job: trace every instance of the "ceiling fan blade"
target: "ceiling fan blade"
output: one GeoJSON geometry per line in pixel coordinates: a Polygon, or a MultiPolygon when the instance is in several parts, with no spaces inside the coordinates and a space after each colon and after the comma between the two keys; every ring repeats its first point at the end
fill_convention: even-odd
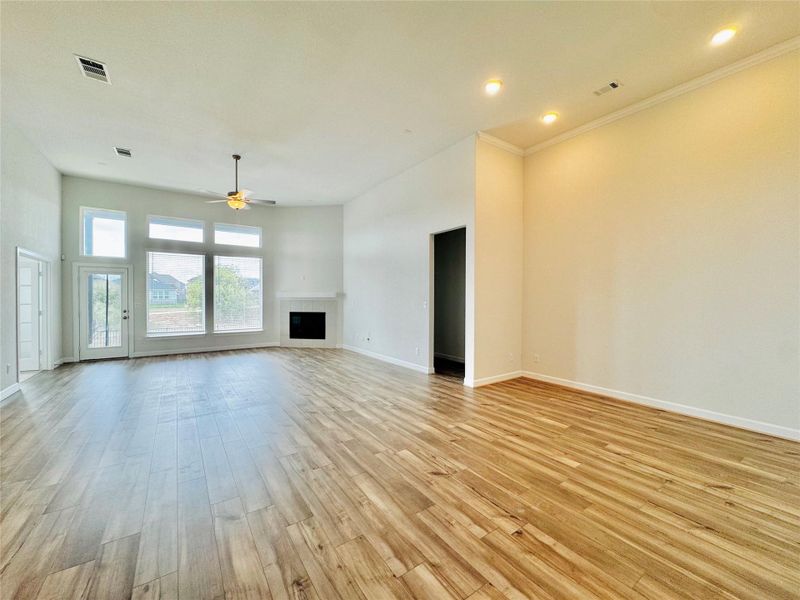
{"type": "Polygon", "coordinates": [[[214,200],[204,201],[207,203],[225,203],[229,201],[226,199],[220,199],[218,200],[214,200]]]}
{"type": "Polygon", "coordinates": [[[252,191],[247,189],[243,189],[239,190],[238,195],[242,198],[247,198],[251,193],[252,195],[252,191]]]}
{"type": "Polygon", "coordinates": [[[269,206],[278,204],[274,200],[252,199],[248,199],[248,202],[253,204],[260,205],[264,205],[269,206]]]}

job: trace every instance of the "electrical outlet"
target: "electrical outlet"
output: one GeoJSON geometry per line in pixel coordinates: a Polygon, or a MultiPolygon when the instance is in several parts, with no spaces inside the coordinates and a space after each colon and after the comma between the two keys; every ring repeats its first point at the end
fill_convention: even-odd
{"type": "Polygon", "coordinates": [[[420,353],[420,351],[419,347],[415,347],[415,353],[418,357],[420,353]]]}
{"type": "Polygon", "coordinates": [[[533,357],[533,362],[535,363],[539,363],[540,361],[540,355],[538,354],[534,354],[533,357]]]}
{"type": "Polygon", "coordinates": [[[6,364],[5,369],[6,370],[6,374],[10,373],[11,366],[10,364],[6,364]]]}

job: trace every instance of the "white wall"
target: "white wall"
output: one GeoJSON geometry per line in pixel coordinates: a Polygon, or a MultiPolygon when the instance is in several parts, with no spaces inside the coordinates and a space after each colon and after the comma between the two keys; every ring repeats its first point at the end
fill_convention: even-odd
{"type": "Polygon", "coordinates": [[[465,357],[465,378],[471,379],[473,366],[473,254],[474,201],[475,193],[475,137],[470,136],[427,160],[386,181],[346,204],[344,208],[344,344],[349,347],[381,355],[421,370],[428,370],[432,363],[431,335],[432,317],[430,304],[432,233],[467,226],[465,357]]]}
{"type": "Polygon", "coordinates": [[[525,252],[524,369],[548,376],[645,397],[638,400],[674,403],[665,406],[734,422],[787,434],[800,429],[800,393],[798,347],[800,328],[800,246],[799,242],[800,130],[798,77],[800,56],[797,51],[741,72],[644,111],[533,154],[525,159],[525,252]]]}
{"type": "Polygon", "coordinates": [[[17,382],[16,331],[16,248],[20,247],[44,256],[50,264],[49,283],[49,322],[50,358],[55,361],[60,357],[61,337],[61,268],[60,257],[61,175],[17,128],[7,120],[3,120],[1,129],[0,206],[0,340],[0,390],[6,389],[17,382]]]}
{"type": "Polygon", "coordinates": [[[523,158],[479,138],[476,147],[475,270],[475,381],[477,385],[518,376],[521,368],[522,340],[523,261],[523,158]]]}
{"type": "Polygon", "coordinates": [[[63,251],[66,257],[64,268],[63,352],[66,357],[74,357],[73,326],[73,262],[130,263],[133,267],[134,303],[134,354],[142,354],[278,344],[280,337],[276,292],[342,292],[342,210],[341,206],[256,208],[236,214],[224,204],[206,204],[206,197],[75,177],[65,176],[63,180],[63,251]],[[230,255],[235,253],[259,256],[263,259],[263,332],[216,334],[208,331],[205,335],[161,338],[146,337],[146,250],[161,250],[230,255]],[[79,257],[79,206],[99,207],[126,211],[128,220],[128,259],[79,257]],[[156,215],[200,219],[206,222],[205,244],[171,242],[147,239],[147,215],[156,215]],[[213,222],[234,223],[261,226],[263,240],[261,249],[218,247],[213,246],[213,222]]]}
{"type": "Polygon", "coordinates": [[[436,235],[434,243],[434,276],[435,280],[433,301],[434,305],[434,356],[464,363],[465,291],[466,267],[466,229],[458,229],[436,235]]]}

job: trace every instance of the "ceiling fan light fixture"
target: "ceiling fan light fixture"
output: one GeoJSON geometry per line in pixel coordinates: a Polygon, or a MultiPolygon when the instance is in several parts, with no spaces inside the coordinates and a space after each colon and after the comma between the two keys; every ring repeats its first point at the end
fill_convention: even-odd
{"type": "Polygon", "coordinates": [[[239,210],[245,207],[247,203],[239,197],[229,197],[227,202],[228,206],[235,210],[239,210]]]}
{"type": "Polygon", "coordinates": [[[237,153],[231,156],[235,162],[235,189],[224,195],[220,193],[211,192],[208,190],[200,190],[219,197],[219,199],[206,201],[210,204],[225,203],[233,210],[238,211],[243,209],[250,210],[250,205],[269,206],[277,204],[274,200],[269,200],[249,198],[251,191],[243,188],[239,190],[238,175],[238,161],[242,158],[237,153]]]}

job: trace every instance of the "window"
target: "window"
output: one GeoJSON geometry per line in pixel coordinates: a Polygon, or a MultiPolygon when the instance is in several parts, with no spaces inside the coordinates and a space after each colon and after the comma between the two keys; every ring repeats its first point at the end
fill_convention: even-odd
{"type": "Polygon", "coordinates": [[[232,257],[214,256],[214,328],[215,332],[262,330],[262,291],[261,287],[262,259],[255,257],[232,257]]]}
{"type": "Polygon", "coordinates": [[[205,257],[201,255],[155,252],[147,252],[147,335],[153,336],[205,333],[205,257]]]}
{"type": "Polygon", "coordinates": [[[122,346],[122,303],[122,275],[110,273],[90,273],[88,277],[88,305],[87,309],[88,349],[104,349],[122,346]]]}
{"type": "Polygon", "coordinates": [[[261,247],[261,227],[214,223],[214,244],[252,247],[261,247]]]}
{"type": "Polygon", "coordinates": [[[126,213],[122,211],[82,207],[80,211],[81,229],[81,256],[114,257],[124,258],[126,254],[126,213]]]}
{"type": "Polygon", "coordinates": [[[148,216],[148,234],[151,239],[161,239],[177,241],[198,242],[203,242],[204,232],[204,225],[203,221],[168,217],[154,216],[148,216]]]}

